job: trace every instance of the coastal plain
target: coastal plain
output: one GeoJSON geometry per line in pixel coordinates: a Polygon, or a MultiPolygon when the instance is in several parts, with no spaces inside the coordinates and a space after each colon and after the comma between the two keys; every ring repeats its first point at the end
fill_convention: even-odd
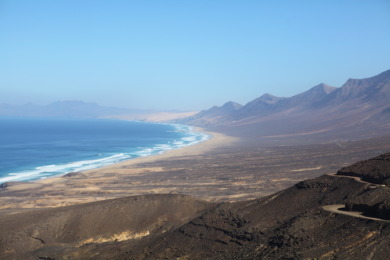
{"type": "Polygon", "coordinates": [[[364,79],[350,79],[340,88],[319,84],[304,92],[288,98],[277,97],[266,93],[243,106],[233,102],[228,102],[221,107],[216,106],[192,116],[180,119],[176,123],[198,126],[206,129],[211,137],[209,141],[182,149],[170,151],[160,155],[130,160],[102,168],[81,172],[73,172],[64,176],[26,183],[5,183],[0,190],[0,209],[38,208],[64,206],[80,203],[137,195],[170,193],[187,195],[210,201],[232,201],[252,199],[268,195],[286,188],[300,181],[322,175],[335,173],[339,169],[352,163],[388,152],[390,145],[390,69],[375,76],[364,79]]]}
{"type": "Polygon", "coordinates": [[[29,183],[8,183],[0,189],[2,208],[0,212],[0,259],[7,259],[232,259],[333,259],[337,257],[344,259],[383,259],[389,254],[388,239],[390,232],[388,221],[390,217],[389,187],[383,184],[389,181],[390,153],[349,166],[351,162],[390,150],[390,135],[367,140],[318,144],[265,147],[234,139],[227,139],[222,135],[214,134],[214,138],[201,144],[155,156],[128,161],[102,168],[29,183]],[[375,183],[365,181],[362,169],[367,176],[384,176],[375,183]]]}
{"type": "Polygon", "coordinates": [[[304,93],[288,98],[279,98],[267,94],[243,106],[231,102],[199,113],[179,123],[203,127],[212,138],[200,144],[152,156],[125,161],[105,167],[27,183],[11,182],[2,184],[0,188],[0,259],[9,259],[192,259],[387,259],[390,253],[390,116],[390,70],[373,77],[360,80],[348,80],[342,88],[334,88],[321,84],[304,93]]]}
{"type": "Polygon", "coordinates": [[[332,174],[342,167],[363,159],[370,158],[389,151],[390,147],[390,136],[384,136],[370,139],[353,141],[339,141],[316,144],[266,146],[254,139],[231,137],[217,132],[207,132],[211,138],[203,143],[157,155],[125,161],[105,167],[81,172],[70,173],[64,176],[49,178],[32,182],[12,182],[3,184],[0,190],[0,214],[8,214],[35,208],[57,207],[124,197],[136,195],[157,194],[178,194],[189,195],[195,198],[215,202],[239,201],[263,197],[284,189],[300,181],[317,177],[324,174],[332,174]]]}

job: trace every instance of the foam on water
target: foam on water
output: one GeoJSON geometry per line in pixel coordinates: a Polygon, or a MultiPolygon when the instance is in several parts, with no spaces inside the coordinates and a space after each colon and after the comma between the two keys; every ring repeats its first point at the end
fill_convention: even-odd
{"type": "Polygon", "coordinates": [[[9,175],[0,178],[0,183],[12,181],[26,181],[46,178],[53,176],[62,175],[67,173],[87,170],[102,167],[122,161],[134,158],[144,157],[157,154],[161,154],[169,150],[178,149],[196,144],[204,141],[208,139],[209,135],[199,132],[193,132],[193,128],[188,126],[174,124],[175,132],[179,132],[182,136],[180,139],[174,140],[166,144],[156,144],[151,147],[138,147],[137,149],[127,153],[107,154],[107,156],[103,153],[99,153],[95,156],[103,156],[103,157],[96,159],[75,161],[57,164],[45,165],[37,167],[33,169],[19,172],[13,172],[7,174],[9,175]]]}

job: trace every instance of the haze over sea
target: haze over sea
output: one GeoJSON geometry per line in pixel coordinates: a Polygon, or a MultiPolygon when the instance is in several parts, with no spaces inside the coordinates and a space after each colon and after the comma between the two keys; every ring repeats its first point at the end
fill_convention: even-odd
{"type": "Polygon", "coordinates": [[[11,181],[30,181],[73,172],[91,169],[108,165],[125,160],[157,154],[195,144],[207,139],[208,135],[197,132],[193,132],[191,127],[182,125],[148,123],[144,122],[96,119],[58,119],[36,118],[20,118],[2,117],[0,121],[0,183],[11,181]]]}

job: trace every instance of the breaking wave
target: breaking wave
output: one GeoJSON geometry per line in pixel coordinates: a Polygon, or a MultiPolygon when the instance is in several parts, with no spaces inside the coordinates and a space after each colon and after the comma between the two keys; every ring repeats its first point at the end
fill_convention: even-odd
{"type": "Polygon", "coordinates": [[[12,172],[0,178],[0,183],[12,181],[28,181],[47,178],[48,177],[66,174],[70,172],[75,172],[93,169],[113,164],[126,160],[160,154],[170,150],[178,149],[200,143],[208,139],[209,135],[199,132],[195,132],[191,126],[173,124],[175,132],[179,133],[181,137],[171,141],[166,144],[162,143],[157,143],[149,147],[142,147],[132,148],[131,152],[109,153],[110,154],[100,153],[96,154],[97,158],[93,158],[86,160],[73,161],[64,163],[45,165],[39,166],[29,170],[25,170],[18,172],[12,172]]]}

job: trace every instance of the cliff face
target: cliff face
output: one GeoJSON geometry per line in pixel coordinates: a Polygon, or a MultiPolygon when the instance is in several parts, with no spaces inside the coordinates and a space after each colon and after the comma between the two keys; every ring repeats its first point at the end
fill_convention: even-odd
{"type": "Polygon", "coordinates": [[[376,177],[375,168],[390,162],[390,153],[370,160],[361,162],[345,168],[336,175],[325,175],[318,178],[300,182],[289,188],[267,197],[242,202],[213,204],[178,195],[164,195],[142,196],[85,204],[57,209],[41,210],[10,215],[3,215],[0,219],[2,231],[0,235],[0,255],[2,259],[33,259],[37,256],[41,259],[131,259],[274,259],[338,258],[347,259],[386,259],[390,252],[390,217],[389,213],[390,189],[384,182],[370,183],[358,178],[361,170],[376,177]],[[354,176],[342,175],[346,170],[355,172],[354,176]]]}

